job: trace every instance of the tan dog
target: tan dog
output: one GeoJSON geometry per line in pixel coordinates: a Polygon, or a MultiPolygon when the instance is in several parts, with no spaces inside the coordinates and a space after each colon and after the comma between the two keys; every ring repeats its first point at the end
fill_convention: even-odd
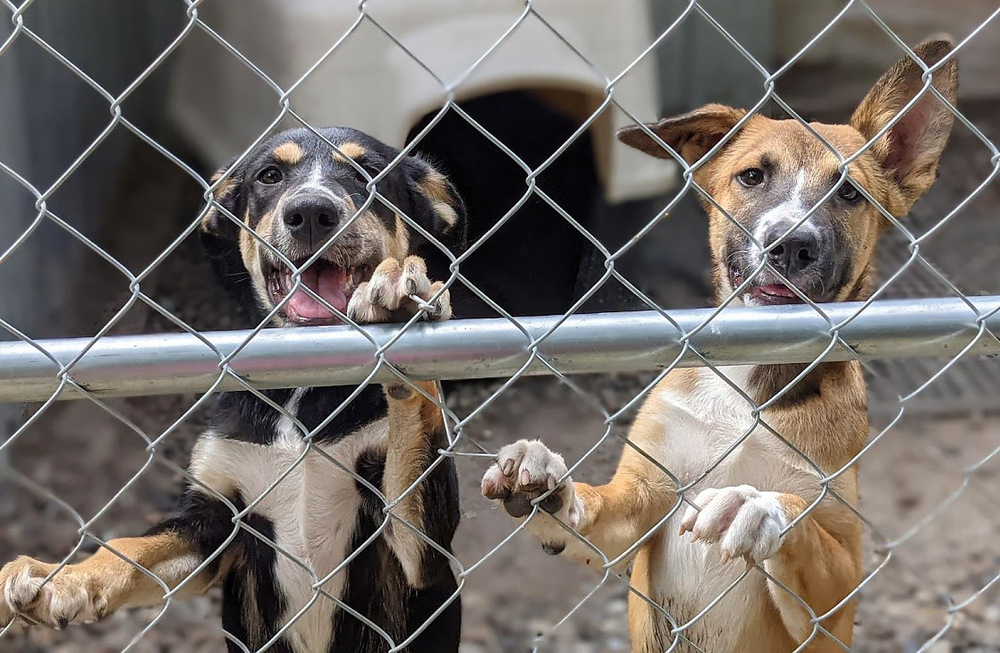
{"type": "MultiPolygon", "coordinates": [[[[821,477],[839,472],[860,452],[869,433],[865,385],[857,362],[827,362],[818,366],[761,413],[762,420],[819,467],[819,471],[765,427],[755,426],[751,406],[734,387],[762,405],[804,371],[805,365],[724,367],[729,383],[707,368],[674,370],[653,389],[637,417],[613,480],[602,486],[572,481],[562,458],[539,441],[523,440],[503,448],[481,482],[484,496],[502,501],[509,514],[523,519],[540,496],[542,511],[525,524],[551,554],[562,553],[595,569],[621,557],[620,569],[632,560],[629,624],[634,652],[665,651],[680,637],[677,649],[712,652],[773,653],[796,650],[839,651],[851,645],[856,601],[844,601],[862,580],[861,523],[853,511],[858,501],[857,468],[852,465],[828,484],[832,492],[822,496],[821,477]],[[740,579],[746,568],[736,557],[757,566],[740,579]],[[693,483],[682,498],[676,490],[693,483]]],[[[693,178],[719,205],[705,201],[719,302],[739,291],[733,303],[756,306],[802,301],[780,277],[814,302],[863,300],[871,295],[876,238],[889,222],[849,183],[844,183],[801,226],[795,226],[840,180],[837,157],[797,121],[753,116],[715,155],[696,170],[693,178]],[[765,255],[770,266],[750,279],[765,255]]],[[[851,178],[895,217],[902,217],[935,180],[937,165],[953,122],[953,114],[929,91],[848,167],[851,178]]],[[[869,92],[846,125],[810,125],[845,158],[864,148],[923,87],[921,66],[906,57],[894,65],[869,92]]],[[[712,105],[647,126],[691,165],[703,157],[747,114],[743,110],[712,105]]],[[[630,127],[617,134],[624,143],[664,159],[671,156],[640,127],[630,127]]],[[[956,99],[958,62],[951,59],[932,75],[935,88],[952,103],[956,99]]],[[[953,50],[947,40],[922,43],[915,51],[930,67],[953,50]]]]}

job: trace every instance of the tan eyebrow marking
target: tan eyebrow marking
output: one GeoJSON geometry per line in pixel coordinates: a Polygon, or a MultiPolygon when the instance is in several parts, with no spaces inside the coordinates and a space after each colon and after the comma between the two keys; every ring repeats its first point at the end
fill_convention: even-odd
{"type": "Polygon", "coordinates": [[[365,148],[358,144],[353,142],[348,142],[341,144],[337,144],[337,148],[341,151],[339,153],[335,151],[334,154],[334,158],[339,162],[343,162],[343,158],[340,153],[345,156],[355,160],[359,159],[365,156],[366,152],[365,148]]]}
{"type": "Polygon", "coordinates": [[[305,152],[301,146],[293,142],[287,142],[273,149],[273,155],[276,161],[289,165],[294,165],[300,162],[305,156],[305,152]]]}

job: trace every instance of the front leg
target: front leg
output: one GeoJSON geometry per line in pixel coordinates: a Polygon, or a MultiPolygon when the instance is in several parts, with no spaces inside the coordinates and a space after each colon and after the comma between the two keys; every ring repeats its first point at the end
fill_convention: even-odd
{"type": "Polygon", "coordinates": [[[527,522],[525,529],[541,541],[544,551],[553,555],[564,553],[579,563],[597,569],[628,552],[614,569],[620,573],[636,551],[630,549],[671,510],[676,501],[675,485],[663,471],[630,448],[626,448],[614,477],[607,485],[595,486],[573,481],[561,456],[551,451],[540,441],[522,440],[501,449],[494,464],[486,472],[482,480],[482,493],[488,498],[497,500],[512,517],[522,522],[532,511],[531,502],[552,491],[539,505],[542,510],[527,522]],[[564,528],[575,530],[585,541],[564,528]]]}
{"type": "MultiPolygon", "coordinates": [[[[856,518],[841,506],[821,504],[796,522],[812,505],[798,495],[759,491],[750,485],[707,490],[699,493],[694,502],[698,509],[689,506],[681,523],[681,534],[690,532],[693,540],[719,545],[723,564],[740,557],[749,565],[761,564],[766,572],[778,582],[768,582],[769,591],[791,636],[797,641],[805,641],[813,631],[809,612],[802,606],[804,601],[818,616],[828,612],[853,590],[860,580],[860,540],[849,535],[849,526],[856,518]]],[[[849,644],[853,618],[853,608],[839,611],[821,625],[849,644]]],[[[834,645],[830,640],[820,636],[817,646],[834,645]]]]}
{"type": "Polygon", "coordinates": [[[183,585],[174,597],[183,598],[203,593],[227,573],[234,558],[233,550],[224,551],[199,572],[195,572],[222,544],[232,527],[230,522],[232,514],[222,503],[199,492],[187,490],[177,516],[157,526],[144,536],[113,539],[84,561],[64,566],[46,581],[58,565],[22,556],[0,568],[0,628],[19,617],[28,623],[60,628],[70,625],[96,621],[122,608],[147,607],[161,603],[165,593],[183,585]],[[162,581],[157,583],[146,571],[162,581]]]}
{"type": "MultiPolygon", "coordinates": [[[[44,580],[59,566],[23,556],[4,566],[0,572],[0,586],[4,589],[0,604],[0,626],[4,626],[18,616],[30,624],[41,624],[59,628],[96,621],[122,608],[145,607],[160,604],[165,593],[163,587],[137,567],[141,567],[160,579],[169,591],[186,581],[203,560],[192,551],[190,544],[175,533],[163,533],[144,537],[114,539],[84,562],[64,566],[49,581],[44,580]],[[113,552],[120,554],[132,562],[124,560],[113,552]]],[[[204,592],[216,581],[216,574],[203,572],[188,582],[176,596],[182,598],[204,592]]]]}
{"type": "Polygon", "coordinates": [[[418,479],[435,463],[448,444],[441,410],[435,402],[442,401],[438,382],[418,381],[416,389],[405,383],[386,384],[389,420],[389,436],[387,446],[383,489],[387,502],[398,502],[390,511],[393,519],[387,532],[387,538],[401,564],[410,584],[417,589],[438,583],[449,573],[448,559],[429,543],[428,539],[448,551],[459,520],[457,476],[453,460],[446,457],[438,462],[432,471],[418,483],[418,479]],[[426,393],[433,401],[421,394],[426,393]]]}
{"type": "MultiPolygon", "coordinates": [[[[395,504],[390,511],[393,519],[386,532],[387,541],[401,564],[408,581],[415,588],[423,588],[440,581],[443,574],[449,573],[447,558],[428,543],[427,538],[449,551],[459,517],[457,501],[458,488],[454,464],[450,459],[443,460],[419,484],[413,486],[438,457],[438,450],[447,447],[445,427],[440,407],[441,395],[437,381],[415,381],[413,386],[400,381],[384,384],[388,406],[389,429],[382,489],[387,501],[395,504]]],[[[356,289],[348,308],[348,316],[360,324],[406,321],[422,310],[429,320],[440,321],[451,317],[450,297],[447,288],[434,300],[443,283],[429,281],[424,260],[412,255],[401,262],[390,258],[378,265],[369,282],[356,289]]]]}

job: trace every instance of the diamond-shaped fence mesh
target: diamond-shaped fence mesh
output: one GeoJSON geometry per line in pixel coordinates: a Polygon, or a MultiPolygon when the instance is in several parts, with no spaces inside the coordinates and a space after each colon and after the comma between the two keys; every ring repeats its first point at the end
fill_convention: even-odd
{"type": "MultiPolygon", "coordinates": [[[[463,602],[463,648],[469,651],[628,650],[628,609],[653,619],[658,650],[737,651],[741,617],[782,624],[776,605],[802,613],[787,650],[792,650],[993,650],[1000,645],[1000,619],[992,589],[999,577],[994,456],[1000,449],[1000,429],[980,415],[974,422],[908,421],[929,395],[945,410],[991,409],[996,397],[998,286],[963,276],[963,265],[937,263],[935,240],[968,241],[967,258],[979,257],[996,227],[956,238],[969,207],[992,196],[1000,155],[978,117],[969,117],[931,82],[994,25],[995,11],[963,35],[947,57],[928,66],[866,1],[848,1],[779,68],[759,60],[726,30],[715,3],[691,1],[615,69],[603,68],[562,20],[555,3],[529,1],[491,17],[494,36],[477,44],[479,56],[459,70],[401,32],[386,3],[360,1],[349,28],[317,46],[318,57],[292,79],[276,79],[274,61],[257,62],[200,13],[209,2],[177,2],[183,26],[129,83],[113,90],[32,23],[38,3],[1,1],[10,28],[0,32],[0,62],[18,47],[43,52],[108,112],[101,126],[52,180],[0,159],[1,188],[32,198],[33,212],[0,254],[0,270],[49,229],[84,249],[81,276],[98,269],[120,289],[112,310],[83,338],[43,338],[45,328],[0,313],[9,342],[0,344],[0,401],[34,402],[3,436],[5,523],[0,552],[51,561],[34,602],[0,632],[0,651],[155,650],[310,650],[330,637],[331,620],[375,650],[405,650],[419,637],[434,639],[438,615],[463,602]],[[218,201],[218,192],[266,139],[284,126],[303,127],[346,161],[354,160],[320,130],[327,124],[296,104],[327,62],[373,38],[439,90],[397,157],[380,171],[352,164],[364,181],[354,212],[308,260],[292,260],[218,201]],[[640,125],[654,116],[633,114],[618,89],[691,23],[710,28],[754,74],[760,90],[747,114],[692,162],[644,128],[682,172],[677,186],[642,226],[611,240],[595,233],[546,182],[546,173],[611,120],[640,125]],[[682,198],[698,197],[762,253],[774,253],[849,181],[884,222],[880,277],[871,298],[845,303],[820,302],[788,281],[788,306],[740,306],[742,293],[765,274],[784,280],[770,256],[740,274],[734,291],[712,309],[673,309],[622,263],[640,243],[665,227],[682,198]],[[746,486],[738,471],[763,440],[769,464],[809,479],[798,515],[782,524],[783,539],[825,511],[864,525],[865,550],[859,582],[823,606],[811,605],[763,559],[699,587],[700,565],[661,548],[706,487],[746,486]],[[574,481],[605,482],[622,452],[649,475],[665,477],[673,499],[624,546],[602,549],[563,522],[567,548],[587,552],[591,570],[543,554],[528,532],[543,519],[547,492],[527,506],[528,519],[516,524],[479,494],[479,482],[502,448],[521,438],[538,438],[562,453],[574,481]],[[776,91],[791,70],[846,19],[861,20],[922,68],[920,91],[856,151],[840,150],[776,91]],[[208,179],[181,148],[130,117],[129,102],[191,38],[211,42],[213,55],[237,61],[245,77],[219,83],[261,87],[273,95],[273,110],[221,177],[208,179]],[[837,158],[837,179],[779,240],[764,244],[704,186],[698,173],[768,107],[837,158]],[[375,207],[387,207],[446,258],[444,286],[398,324],[362,325],[305,281],[304,272],[375,207]],[[391,175],[448,120],[488,141],[500,165],[517,169],[523,184],[463,249],[450,250],[387,191],[391,175]],[[463,99],[466,86],[498,52],[526,35],[549,44],[601,89],[599,98],[571,109],[579,119],[560,144],[538,157],[510,145],[463,99]],[[107,142],[126,135],[142,145],[150,195],[121,212],[135,220],[173,189],[197,183],[203,198],[163,249],[124,263],[102,237],[78,224],[58,195],[107,142]],[[963,189],[906,221],[882,206],[856,166],[910,110],[929,98],[954,118],[955,137],[985,162],[963,189]],[[522,317],[489,292],[489,275],[464,273],[499,232],[523,229],[517,212],[530,203],[544,208],[601,262],[559,315],[522,317]],[[373,483],[354,460],[318,441],[328,425],[346,423],[367,387],[402,383],[436,407],[446,435],[426,466],[394,496],[373,483]],[[228,300],[210,290],[199,305],[183,305],[170,292],[178,265],[195,267],[192,285],[214,284],[206,265],[188,260],[189,245],[210,210],[293,271],[290,289],[263,320],[211,310],[228,300]],[[253,494],[234,499],[185,466],[191,444],[223,390],[255,397],[261,421],[294,439],[259,472],[253,494]],[[450,565],[458,586],[406,627],[346,601],[342,591],[353,566],[372,565],[371,553],[402,532],[450,565]],[[302,543],[302,535],[264,528],[255,516],[294,495],[308,473],[347,480],[351,490],[377,496],[381,510],[371,533],[331,561],[302,543]],[[118,613],[101,624],[54,633],[28,616],[56,582],[97,549],[130,563],[153,588],[155,607],[118,613]],[[271,564],[299,579],[298,595],[284,598],[275,633],[234,632],[221,626],[216,596],[187,600],[200,574],[225,558],[232,544],[269,550],[271,564]],[[135,560],[112,540],[141,533],[152,512],[168,516],[179,479],[224,505],[222,544],[179,579],[167,567],[135,560]],[[862,447],[818,460],[809,454],[842,441],[821,405],[846,386],[810,386],[838,360],[860,364],[875,389],[879,417],[862,447]],[[691,367],[708,391],[687,409],[721,401],[727,405],[675,420],[708,441],[679,452],[629,432],[642,402],[664,402],[695,382],[691,367]],[[449,550],[429,536],[404,508],[438,468],[455,462],[463,521],[449,550]],[[345,325],[302,329],[268,329],[299,290],[337,316],[345,325]],[[479,299],[496,318],[423,324],[446,288],[479,299]],[[314,422],[298,415],[298,401],[273,389],[344,385],[348,390],[314,422]],[[585,307],[612,287],[629,296],[634,312],[591,314],[585,307]],[[774,392],[762,398],[747,385],[755,364],[775,371],[774,392]],[[833,625],[858,602],[860,618],[851,646],[833,625]],[[445,386],[441,398],[428,393],[425,380],[486,380],[445,386]],[[788,401],[803,401],[804,423],[787,420],[788,401]],[[648,578],[657,567],[671,582],[652,590],[648,578]],[[767,615],[738,611],[745,601],[759,601],[767,615]],[[141,336],[133,323],[140,312],[153,327],[141,336]],[[861,466],[860,503],[852,480],[861,466]]],[[[350,500],[324,495],[295,498],[306,506],[297,529],[327,502],[349,510],[350,500]]],[[[804,559],[798,572],[809,583],[835,582],[817,575],[822,560],[804,559]]],[[[814,555],[844,544],[825,532],[814,555]]],[[[336,93],[369,93],[344,79],[336,93]]],[[[61,266],[58,252],[44,266],[61,266]]]]}

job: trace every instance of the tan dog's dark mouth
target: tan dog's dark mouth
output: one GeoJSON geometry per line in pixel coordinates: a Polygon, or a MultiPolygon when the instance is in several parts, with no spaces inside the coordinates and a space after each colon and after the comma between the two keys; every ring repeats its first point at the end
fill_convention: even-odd
{"type": "MultiPolygon", "coordinates": [[[[742,296],[751,298],[756,305],[777,305],[800,304],[805,302],[791,289],[783,283],[777,282],[762,282],[758,279],[744,291],[742,296]]],[[[730,271],[730,281],[733,288],[738,288],[744,281],[744,277],[737,266],[733,266],[730,271]]]]}
{"type": "MultiPolygon", "coordinates": [[[[272,267],[267,275],[267,287],[272,302],[276,305],[288,297],[281,311],[289,325],[318,325],[341,324],[340,318],[302,288],[307,288],[342,313],[346,313],[348,304],[354,292],[360,284],[370,279],[373,269],[371,265],[366,264],[350,267],[343,267],[324,260],[318,260],[300,273],[301,285],[292,293],[295,282],[292,270],[283,265],[272,267]]],[[[296,268],[301,267],[308,259],[292,261],[296,268]]]]}
{"type": "Polygon", "coordinates": [[[757,303],[765,305],[774,305],[797,304],[804,303],[802,299],[792,290],[783,284],[778,283],[776,284],[765,284],[752,286],[748,291],[749,294],[757,303]]]}

